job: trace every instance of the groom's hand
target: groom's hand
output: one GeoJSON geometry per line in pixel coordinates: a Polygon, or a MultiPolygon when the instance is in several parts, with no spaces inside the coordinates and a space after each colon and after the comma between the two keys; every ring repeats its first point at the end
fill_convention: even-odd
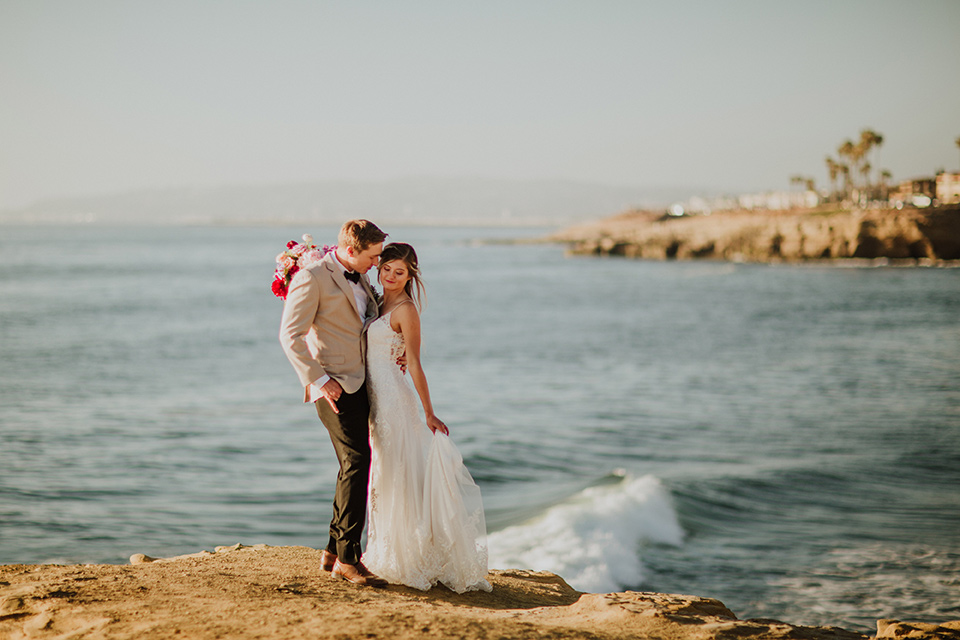
{"type": "Polygon", "coordinates": [[[335,413],[339,414],[339,411],[336,405],[336,403],[342,394],[343,390],[339,383],[335,380],[331,378],[320,389],[322,395],[335,413]]]}

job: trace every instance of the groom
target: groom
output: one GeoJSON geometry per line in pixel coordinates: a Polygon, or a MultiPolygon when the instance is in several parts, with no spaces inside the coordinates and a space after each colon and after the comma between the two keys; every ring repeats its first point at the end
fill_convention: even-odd
{"type": "Polygon", "coordinates": [[[327,253],[318,263],[297,272],[290,284],[283,312],[279,337],[283,349],[305,390],[305,402],[315,403],[320,419],[329,432],[340,466],[337,482],[328,544],[321,557],[321,568],[355,584],[380,587],[387,582],[372,573],[361,562],[361,537],[365,522],[371,453],[368,427],[369,405],[365,381],[365,329],[378,314],[378,307],[365,272],[377,265],[386,234],[367,220],[350,220],[340,230],[336,250],[327,253]]]}

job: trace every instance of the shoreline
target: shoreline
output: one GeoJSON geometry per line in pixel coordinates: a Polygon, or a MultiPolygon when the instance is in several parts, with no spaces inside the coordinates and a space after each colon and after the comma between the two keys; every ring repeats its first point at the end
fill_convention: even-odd
{"type": "Polygon", "coordinates": [[[718,261],[739,263],[840,264],[852,266],[883,266],[960,267],[960,205],[927,209],[906,209],[850,210],[816,209],[800,211],[725,211],[706,215],[673,217],[657,212],[634,210],[593,222],[568,227],[548,236],[545,241],[567,245],[567,255],[624,257],[633,259],[718,261]]]}
{"type": "Polygon", "coordinates": [[[811,627],[764,619],[741,620],[720,601],[696,596],[642,592],[595,594],[577,592],[556,574],[521,570],[494,570],[488,575],[494,592],[469,592],[461,595],[438,586],[425,593],[395,584],[383,589],[360,588],[318,571],[320,551],[305,547],[246,546],[239,544],[172,558],[153,558],[135,553],[129,565],[0,565],[0,638],[152,638],[180,636],[193,639],[232,638],[454,638],[475,639],[528,638],[612,640],[646,637],[674,640],[761,638],[859,640],[871,637],[960,639],[960,620],[939,625],[880,620],[876,637],[835,627],[811,627]]]}

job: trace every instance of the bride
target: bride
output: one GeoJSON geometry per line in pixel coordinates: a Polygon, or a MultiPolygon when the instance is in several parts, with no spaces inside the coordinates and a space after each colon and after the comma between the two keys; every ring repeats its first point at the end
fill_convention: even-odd
{"type": "Polygon", "coordinates": [[[420,358],[421,334],[419,311],[423,289],[419,274],[417,255],[409,244],[393,243],[385,246],[380,257],[379,278],[383,291],[380,317],[368,328],[366,363],[371,406],[370,423],[372,458],[368,504],[368,540],[363,559],[368,568],[391,583],[427,590],[438,582],[459,593],[474,590],[492,590],[487,579],[487,554],[484,516],[480,492],[463,463],[462,457],[450,440],[448,427],[435,415],[420,358]],[[403,354],[413,387],[408,383],[396,361],[403,354]],[[417,398],[424,411],[425,421],[420,415],[417,398]]]}

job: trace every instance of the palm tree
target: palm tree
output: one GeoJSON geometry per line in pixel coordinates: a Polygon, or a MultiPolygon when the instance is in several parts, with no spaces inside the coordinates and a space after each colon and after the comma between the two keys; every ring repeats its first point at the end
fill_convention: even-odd
{"type": "Polygon", "coordinates": [[[850,169],[849,165],[840,163],[838,166],[838,169],[843,179],[844,189],[845,196],[852,193],[852,185],[850,175],[850,169]]]}
{"type": "Polygon", "coordinates": [[[855,148],[853,142],[847,138],[841,145],[837,150],[839,158],[850,158],[852,159],[855,153],[855,148]]]}
{"type": "Polygon", "coordinates": [[[863,162],[860,168],[860,172],[864,177],[865,188],[863,197],[861,199],[865,198],[869,199],[867,193],[869,190],[869,175],[872,168],[871,164],[868,162],[863,162]]]}
{"type": "Polygon", "coordinates": [[[888,170],[884,169],[880,174],[881,199],[887,200],[888,194],[888,182],[892,177],[892,173],[888,170]]]}
{"type": "Polygon", "coordinates": [[[831,185],[832,191],[831,195],[835,197],[837,190],[836,183],[840,170],[840,165],[832,157],[828,156],[825,159],[828,170],[828,174],[831,185]]]}
{"type": "Polygon", "coordinates": [[[862,129],[857,144],[848,139],[838,148],[838,154],[849,159],[849,174],[855,175],[859,173],[863,178],[862,189],[855,179],[851,185],[859,191],[857,201],[862,207],[870,197],[871,185],[869,176],[872,166],[868,161],[869,154],[873,147],[882,144],[883,137],[871,129],[862,129]]]}
{"type": "Polygon", "coordinates": [[[867,154],[874,146],[877,150],[874,158],[874,165],[879,167],[879,148],[883,143],[884,139],[882,135],[873,130],[868,128],[861,131],[861,141],[865,146],[867,154]]]}
{"type": "Polygon", "coordinates": [[[856,167],[857,161],[857,150],[852,141],[848,139],[837,149],[838,156],[842,159],[845,158],[849,159],[849,164],[840,162],[840,170],[844,178],[844,184],[845,196],[848,197],[852,195],[852,190],[854,186],[850,178],[851,168],[856,167]]]}
{"type": "Polygon", "coordinates": [[[795,175],[790,178],[791,184],[795,184],[799,185],[807,191],[815,191],[815,182],[814,178],[801,175],[795,175]]]}

